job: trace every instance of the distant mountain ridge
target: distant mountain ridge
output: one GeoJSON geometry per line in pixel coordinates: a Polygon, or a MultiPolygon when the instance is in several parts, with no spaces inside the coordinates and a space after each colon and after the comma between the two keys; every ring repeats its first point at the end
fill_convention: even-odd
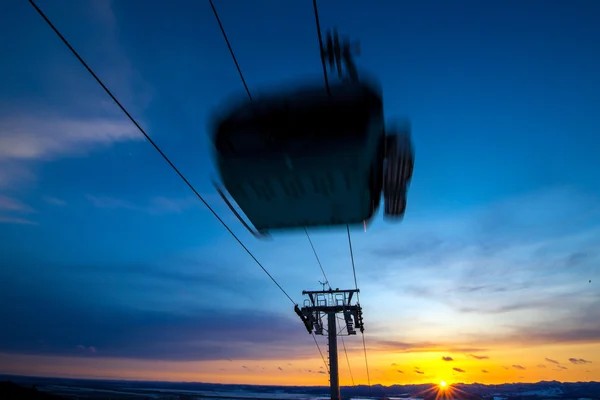
{"type": "MultiPolygon", "coordinates": [[[[0,381],[10,381],[28,387],[36,385],[41,390],[60,387],[82,387],[103,390],[156,391],[192,391],[213,392],[209,397],[216,398],[245,398],[245,393],[264,393],[269,399],[277,399],[273,395],[280,394],[283,399],[287,395],[329,396],[329,386],[283,386],[231,384],[219,384],[195,382],[165,382],[77,379],[35,377],[0,375],[0,381]],[[227,392],[227,395],[220,396],[217,392],[227,392]]],[[[573,382],[541,381],[536,383],[485,384],[477,383],[470,384],[458,383],[451,386],[460,390],[460,400],[486,399],[493,400],[580,399],[600,399],[600,382],[573,382]]],[[[381,385],[341,387],[342,397],[359,396],[382,398],[397,397],[404,398],[416,396],[427,400],[436,398],[436,392],[429,390],[436,384],[386,385],[381,385]]]]}

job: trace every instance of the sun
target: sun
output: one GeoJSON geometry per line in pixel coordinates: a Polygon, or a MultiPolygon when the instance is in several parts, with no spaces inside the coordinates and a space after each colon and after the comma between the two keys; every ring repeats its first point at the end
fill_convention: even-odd
{"type": "Polygon", "coordinates": [[[445,390],[447,387],[447,383],[445,381],[441,381],[439,385],[441,390],[445,390]]]}

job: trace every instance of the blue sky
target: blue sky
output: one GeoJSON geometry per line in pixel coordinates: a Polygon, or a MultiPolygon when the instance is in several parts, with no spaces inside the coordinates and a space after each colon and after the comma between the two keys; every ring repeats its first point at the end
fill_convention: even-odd
{"type": "MultiPolygon", "coordinates": [[[[379,77],[384,91],[386,118],[410,117],[417,158],[404,223],[391,225],[378,218],[368,232],[353,231],[358,277],[374,368],[373,379],[380,381],[433,379],[444,374],[443,366],[431,365],[432,373],[391,377],[383,366],[393,354],[398,364],[427,365],[429,354],[487,352],[518,347],[524,351],[485,367],[501,380],[548,378],[586,379],[600,361],[600,302],[597,271],[600,234],[599,128],[600,124],[600,32],[597,1],[510,1],[324,2],[319,5],[322,27],[333,27],[361,42],[360,68],[379,77]],[[537,367],[559,355],[566,359],[589,358],[593,363],[571,363],[568,371],[537,367]],[[529,369],[509,376],[502,367],[510,358],[529,369]]],[[[88,376],[148,377],[148,367],[132,363],[126,374],[115,367],[117,360],[148,362],[229,362],[293,360],[303,365],[307,383],[327,381],[318,371],[320,357],[286,299],[144,139],[26,1],[9,0],[1,17],[0,52],[5,55],[0,66],[0,283],[1,318],[12,323],[0,332],[0,372],[35,373],[20,366],[26,356],[43,356],[48,366],[67,356],[72,362],[107,360],[102,374],[88,371],[88,376]]],[[[321,273],[303,234],[277,234],[273,241],[260,242],[249,236],[228,212],[210,185],[213,169],[207,133],[210,114],[231,96],[245,93],[208,2],[68,2],[41,1],[37,3],[146,130],[298,303],[303,289],[317,288],[321,273]]],[[[312,5],[310,1],[215,2],[251,92],[305,78],[322,79],[312,5]]],[[[334,287],[354,286],[344,229],[313,233],[313,240],[334,287]]],[[[236,381],[257,380],[244,363],[224,374],[236,381]]],[[[346,340],[358,375],[361,367],[360,340],[346,340]]],[[[206,364],[195,380],[210,379],[215,366],[206,364]]],[[[479,370],[466,368],[465,380],[483,379],[479,370]]],[[[264,382],[280,382],[274,363],[264,382]]]]}

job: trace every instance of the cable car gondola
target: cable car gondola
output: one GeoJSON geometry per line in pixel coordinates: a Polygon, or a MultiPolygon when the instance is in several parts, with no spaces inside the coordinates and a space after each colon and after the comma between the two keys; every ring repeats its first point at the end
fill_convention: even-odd
{"type": "MultiPolygon", "coordinates": [[[[385,199],[385,214],[398,218],[404,215],[407,186],[412,175],[413,155],[409,132],[399,136],[387,135],[384,122],[382,93],[378,85],[357,78],[346,43],[346,51],[338,51],[346,60],[346,65],[350,78],[325,86],[322,82],[305,84],[298,90],[275,93],[241,103],[215,122],[211,130],[218,171],[224,187],[254,227],[249,226],[237,212],[223,191],[217,186],[219,193],[243,224],[256,236],[266,236],[269,231],[307,227],[359,224],[370,221],[379,207],[382,191],[385,199]]],[[[339,41],[329,39],[328,44],[329,50],[334,43],[339,46],[339,41]]],[[[330,64],[341,63],[337,56],[330,64]]]]}

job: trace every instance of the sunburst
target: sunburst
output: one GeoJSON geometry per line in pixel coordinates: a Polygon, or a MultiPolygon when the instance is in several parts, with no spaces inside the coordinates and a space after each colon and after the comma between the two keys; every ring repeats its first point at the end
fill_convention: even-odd
{"type": "Polygon", "coordinates": [[[416,394],[414,397],[420,397],[424,399],[447,400],[460,400],[468,397],[467,393],[442,380],[439,384],[430,386],[431,387],[416,394]]]}

